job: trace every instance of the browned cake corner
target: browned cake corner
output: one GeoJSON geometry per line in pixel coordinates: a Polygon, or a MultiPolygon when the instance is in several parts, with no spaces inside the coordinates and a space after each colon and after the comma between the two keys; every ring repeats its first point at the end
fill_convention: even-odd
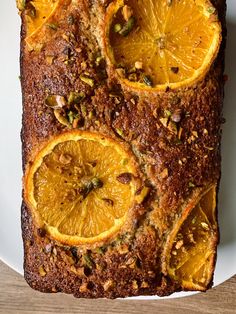
{"type": "MultiPolygon", "coordinates": [[[[113,57],[109,54],[105,37],[110,11],[114,10],[113,5],[119,3],[115,19],[122,13],[126,24],[122,25],[115,20],[116,31],[123,36],[131,22],[133,1],[84,0],[80,1],[41,1],[58,5],[41,29],[28,35],[30,23],[36,23],[39,15],[33,1],[19,1],[17,6],[21,9],[22,22],[21,45],[21,76],[23,99],[23,124],[21,136],[23,145],[24,195],[22,210],[22,230],[24,245],[24,265],[25,279],[32,288],[44,292],[63,292],[72,294],[77,297],[96,298],[102,297],[111,298],[144,295],[155,295],[164,296],[182,290],[197,290],[204,291],[212,286],[218,240],[218,230],[216,204],[220,173],[220,151],[223,93],[224,81],[223,77],[225,38],[225,0],[213,0],[208,8],[213,20],[219,18],[223,31],[221,46],[210,67],[203,77],[178,88],[155,80],[149,75],[142,75],[143,62],[138,62],[134,71],[119,65],[114,66],[112,59],[121,57],[113,51],[113,57]],[[132,196],[132,205],[124,216],[126,221],[109,236],[87,242],[85,235],[60,241],[58,236],[45,224],[38,223],[37,206],[32,206],[29,180],[39,155],[47,170],[46,148],[57,139],[61,140],[63,134],[75,134],[82,137],[93,136],[100,142],[106,139],[104,146],[111,147],[122,155],[130,156],[133,168],[117,177],[121,185],[127,186],[131,180],[135,190],[132,196]],[[161,84],[165,89],[158,89],[161,84]]],[[[84,199],[92,189],[101,187],[93,183],[92,188],[83,194],[84,199]]],[[[113,205],[112,200],[104,198],[107,206],[113,205]]],[[[170,70],[177,75],[179,68],[175,66],[170,70]]],[[[111,34],[109,44],[117,45],[111,34]]],[[[32,174],[32,183],[41,176],[32,174]]],[[[157,44],[160,49],[165,49],[160,39],[157,44]]],[[[175,5],[174,1],[167,1],[168,6],[175,5]]],[[[67,164],[72,160],[68,159],[60,162],[67,164]]]]}

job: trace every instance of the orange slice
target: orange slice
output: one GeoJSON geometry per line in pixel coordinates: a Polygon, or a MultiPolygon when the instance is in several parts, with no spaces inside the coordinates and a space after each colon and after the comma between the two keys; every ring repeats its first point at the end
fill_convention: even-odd
{"type": "Polygon", "coordinates": [[[32,211],[37,226],[45,228],[49,235],[59,242],[69,245],[73,245],[93,243],[109,238],[118,232],[125,223],[135,204],[142,202],[143,194],[136,195],[137,190],[140,189],[136,171],[135,162],[132,156],[123,146],[111,139],[92,133],[80,131],[71,131],[52,139],[36,156],[31,166],[27,169],[25,177],[25,199],[32,211]]]}
{"type": "Polygon", "coordinates": [[[70,3],[70,0],[33,0],[26,2],[22,7],[22,0],[18,0],[18,6],[24,13],[26,24],[26,37],[25,39],[28,46],[31,50],[35,50],[40,49],[47,40],[48,33],[52,34],[57,30],[58,26],[60,12],[70,3]]]}
{"type": "Polygon", "coordinates": [[[216,187],[213,186],[200,196],[194,206],[187,207],[178,223],[176,225],[168,237],[165,252],[165,258],[167,274],[181,285],[182,289],[195,290],[206,290],[211,283],[215,260],[215,252],[218,239],[216,234],[217,228],[215,217],[216,199],[216,187]]]}
{"type": "Polygon", "coordinates": [[[209,0],[171,0],[116,0],[108,8],[105,23],[105,50],[110,62],[117,70],[118,75],[123,83],[132,88],[144,90],[164,90],[168,87],[173,89],[193,84],[204,77],[212,64],[218,52],[221,41],[221,28],[215,9],[209,0]]]}

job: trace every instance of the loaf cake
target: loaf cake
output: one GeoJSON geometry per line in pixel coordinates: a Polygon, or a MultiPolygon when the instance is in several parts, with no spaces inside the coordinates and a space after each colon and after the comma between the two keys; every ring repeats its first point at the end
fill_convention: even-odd
{"type": "Polygon", "coordinates": [[[180,291],[205,291],[212,286],[219,236],[217,217],[217,198],[220,176],[220,150],[224,77],[225,17],[226,0],[40,0],[18,0],[17,4],[22,19],[21,42],[21,80],[23,100],[22,140],[23,172],[22,232],[24,245],[24,275],[27,282],[32,288],[43,292],[63,292],[82,298],[113,298],[143,295],[165,296],[180,291]]]}

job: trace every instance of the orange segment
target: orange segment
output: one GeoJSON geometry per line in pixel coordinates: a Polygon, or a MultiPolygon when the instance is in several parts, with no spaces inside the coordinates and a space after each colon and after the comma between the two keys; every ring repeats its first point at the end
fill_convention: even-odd
{"type": "Polygon", "coordinates": [[[168,86],[174,88],[186,85],[191,84],[203,77],[209,69],[218,51],[221,40],[221,28],[217,18],[216,11],[210,2],[206,0],[173,1],[161,0],[116,0],[108,9],[106,19],[106,24],[105,45],[107,54],[112,64],[117,68],[122,68],[126,71],[121,77],[124,83],[135,88],[146,89],[151,87],[157,89],[164,89],[168,86]],[[129,28],[128,32],[123,33],[124,28],[131,19],[135,21],[129,28]],[[142,63],[142,68],[137,70],[134,76],[136,62],[142,63]],[[123,13],[128,7],[129,15],[123,13]],[[146,82],[144,77],[148,77],[150,82],[146,82]]]}
{"type": "Polygon", "coordinates": [[[215,254],[215,247],[217,244],[216,230],[215,217],[214,220],[211,218],[215,216],[215,197],[216,190],[215,185],[202,195],[195,206],[189,210],[185,211],[179,222],[175,225],[174,229],[169,236],[167,242],[167,247],[165,251],[167,263],[167,272],[170,277],[179,282],[183,289],[198,290],[205,290],[211,282],[212,270],[214,266],[215,254]]]}
{"type": "Polygon", "coordinates": [[[88,132],[73,131],[61,135],[49,142],[37,155],[31,167],[28,168],[25,179],[25,197],[27,202],[32,210],[37,225],[45,228],[51,237],[62,243],[73,245],[88,243],[92,243],[103,240],[111,236],[121,229],[128,217],[128,213],[140,199],[135,195],[139,184],[137,177],[134,158],[121,145],[110,139],[88,132]]]}

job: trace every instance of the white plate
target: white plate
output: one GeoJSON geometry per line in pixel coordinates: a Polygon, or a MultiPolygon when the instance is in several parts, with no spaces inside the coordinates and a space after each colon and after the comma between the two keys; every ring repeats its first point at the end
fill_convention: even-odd
{"type": "MultiPolygon", "coordinates": [[[[1,225],[0,230],[0,258],[13,269],[22,274],[23,254],[20,221],[21,191],[21,144],[20,139],[21,117],[21,96],[20,83],[18,78],[19,74],[19,42],[20,20],[16,12],[15,1],[3,0],[0,6],[0,40],[1,44],[0,55],[0,102],[1,110],[0,133],[0,218],[1,225]]],[[[218,256],[215,274],[215,285],[222,283],[236,273],[236,167],[235,163],[236,159],[236,60],[236,0],[228,0],[228,43],[226,57],[226,62],[227,66],[226,73],[229,74],[230,79],[226,86],[226,96],[224,108],[224,115],[227,121],[224,126],[222,151],[223,161],[219,208],[219,216],[221,235],[221,243],[218,249],[218,256]]],[[[180,297],[193,294],[191,293],[177,293],[169,297],[180,297]]],[[[159,299],[156,297],[139,297],[143,299],[159,299]]]]}

